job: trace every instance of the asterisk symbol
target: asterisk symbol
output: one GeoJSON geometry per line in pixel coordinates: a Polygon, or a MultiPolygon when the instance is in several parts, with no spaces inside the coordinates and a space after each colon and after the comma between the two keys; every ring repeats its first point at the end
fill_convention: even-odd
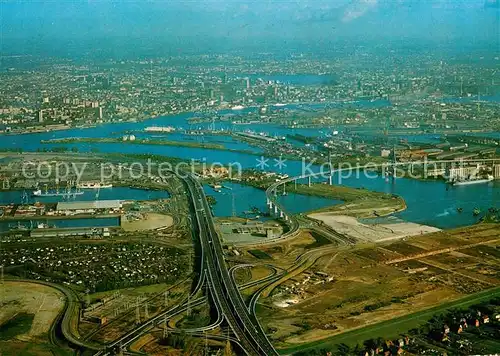
{"type": "Polygon", "coordinates": [[[286,162],[286,159],[283,159],[281,155],[279,158],[280,159],[274,159],[275,163],[275,167],[279,168],[280,170],[287,166],[285,162],[286,162]]]}
{"type": "Polygon", "coordinates": [[[263,170],[267,167],[269,166],[268,161],[270,160],[266,158],[262,156],[261,155],[260,159],[256,159],[257,163],[257,168],[259,168],[263,170]]]}

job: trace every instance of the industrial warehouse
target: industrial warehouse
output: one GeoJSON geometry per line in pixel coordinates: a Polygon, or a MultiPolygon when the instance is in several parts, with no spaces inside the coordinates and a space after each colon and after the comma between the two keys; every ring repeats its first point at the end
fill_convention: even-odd
{"type": "Polygon", "coordinates": [[[82,214],[89,214],[101,212],[116,213],[120,213],[122,206],[122,201],[118,200],[98,200],[96,201],[84,201],[62,202],[57,203],[56,212],[59,214],[67,215],[82,214]]]}

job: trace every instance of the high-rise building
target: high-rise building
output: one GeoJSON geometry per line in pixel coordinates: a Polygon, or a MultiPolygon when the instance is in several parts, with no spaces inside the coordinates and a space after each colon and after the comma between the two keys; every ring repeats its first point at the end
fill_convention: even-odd
{"type": "Polygon", "coordinates": [[[103,112],[102,107],[99,107],[98,109],[99,115],[99,119],[103,119],[103,112]]]}
{"type": "Polygon", "coordinates": [[[41,123],[43,122],[43,110],[40,110],[38,113],[38,122],[41,123]]]}
{"type": "Polygon", "coordinates": [[[245,80],[246,80],[246,89],[249,89],[250,87],[250,78],[247,77],[245,80]]]}

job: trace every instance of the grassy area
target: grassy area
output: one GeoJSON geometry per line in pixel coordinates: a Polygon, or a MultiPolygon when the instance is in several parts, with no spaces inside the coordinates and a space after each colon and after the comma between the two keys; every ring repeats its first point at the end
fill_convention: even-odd
{"type": "Polygon", "coordinates": [[[16,341],[0,341],[0,350],[2,355],[7,356],[31,356],[35,355],[40,356],[69,356],[74,355],[74,351],[70,349],[61,348],[61,347],[42,342],[37,341],[29,342],[20,341],[14,340],[16,341]]]}
{"type": "Polygon", "coordinates": [[[268,254],[260,250],[255,249],[253,250],[249,250],[248,253],[249,253],[255,257],[259,259],[261,259],[268,260],[273,258],[268,254]]]}
{"type": "Polygon", "coordinates": [[[9,340],[15,338],[15,337],[29,332],[33,321],[35,316],[34,314],[20,313],[0,326],[0,340],[9,340]]]}
{"type": "Polygon", "coordinates": [[[306,246],[305,247],[306,250],[312,249],[324,246],[325,245],[331,244],[331,241],[324,237],[324,236],[317,233],[313,231],[310,231],[311,236],[315,239],[315,242],[312,243],[306,246]]]}
{"type": "Polygon", "coordinates": [[[371,191],[361,188],[354,188],[346,186],[338,185],[320,184],[316,183],[309,186],[306,184],[297,184],[296,189],[294,183],[288,183],[287,185],[288,191],[304,195],[320,196],[320,197],[337,199],[346,202],[350,202],[360,200],[390,198],[393,196],[389,194],[371,191]]]}
{"type": "Polygon", "coordinates": [[[295,187],[294,183],[288,183],[288,191],[290,192],[304,195],[315,196],[343,201],[345,203],[316,210],[315,213],[324,212],[335,212],[356,217],[370,217],[387,215],[396,211],[400,211],[406,209],[406,205],[404,199],[396,195],[373,191],[362,188],[355,188],[337,185],[319,184],[311,184],[311,186],[304,184],[299,184],[295,187]]]}
{"type": "Polygon", "coordinates": [[[163,283],[157,283],[159,284],[154,284],[143,286],[126,288],[107,291],[99,292],[94,293],[89,295],[92,302],[94,302],[105,297],[108,297],[114,293],[118,292],[129,297],[136,297],[146,295],[162,293],[166,290],[171,288],[172,286],[171,284],[163,283]]]}
{"type": "Polygon", "coordinates": [[[481,292],[466,296],[449,303],[444,304],[408,315],[379,323],[333,336],[326,339],[282,349],[278,350],[280,354],[291,354],[300,351],[312,350],[318,348],[328,348],[343,343],[350,346],[354,346],[361,343],[365,340],[379,337],[388,338],[393,338],[413,328],[415,328],[426,322],[434,315],[442,313],[453,308],[466,308],[472,305],[492,299],[500,295],[500,287],[496,287],[481,292]]]}

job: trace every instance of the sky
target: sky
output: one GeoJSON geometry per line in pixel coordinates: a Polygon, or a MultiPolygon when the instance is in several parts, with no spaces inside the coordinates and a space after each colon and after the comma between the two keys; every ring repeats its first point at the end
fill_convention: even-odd
{"type": "Polygon", "coordinates": [[[119,39],[124,46],[128,42],[137,45],[151,43],[189,47],[212,41],[232,44],[271,42],[278,46],[293,42],[325,43],[342,41],[382,43],[386,41],[426,41],[444,44],[449,43],[477,43],[498,49],[500,36],[500,0],[267,0],[165,0],[161,1],[135,0],[112,1],[108,0],[60,0],[40,1],[0,0],[0,39],[3,49],[12,48],[6,45],[15,43],[27,50],[62,43],[102,43],[119,39]]]}

